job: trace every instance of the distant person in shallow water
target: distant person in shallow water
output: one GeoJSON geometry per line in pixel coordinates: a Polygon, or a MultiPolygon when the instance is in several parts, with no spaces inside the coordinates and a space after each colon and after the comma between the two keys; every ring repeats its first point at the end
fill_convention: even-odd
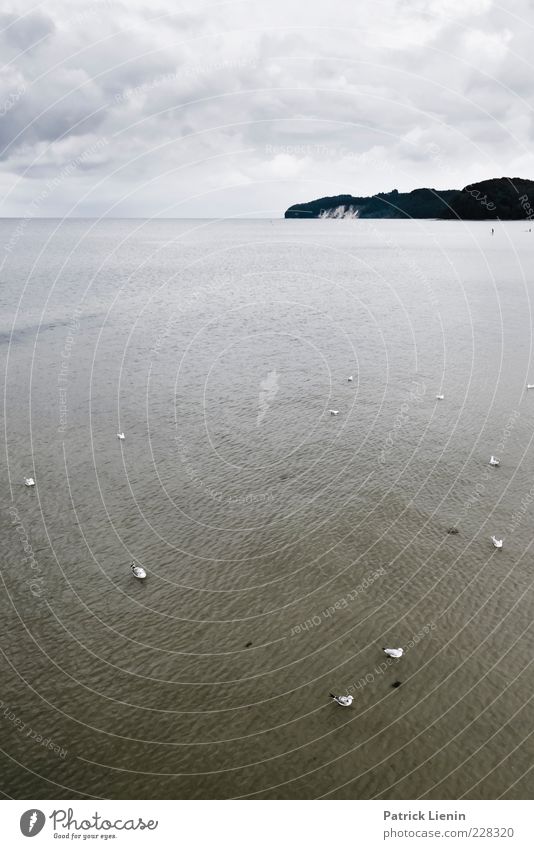
{"type": "Polygon", "coordinates": [[[494,229],[492,226],[491,231],[492,235],[494,235],[494,229]]]}

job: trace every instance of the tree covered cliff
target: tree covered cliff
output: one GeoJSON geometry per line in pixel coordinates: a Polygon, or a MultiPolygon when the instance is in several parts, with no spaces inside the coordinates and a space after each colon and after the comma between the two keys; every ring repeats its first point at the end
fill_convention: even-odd
{"type": "Polygon", "coordinates": [[[408,193],[401,193],[396,190],[367,197],[344,195],[323,198],[293,205],[285,213],[285,218],[343,218],[347,217],[370,218],[425,218],[475,220],[493,219],[510,220],[534,218],[534,181],[521,178],[497,178],[467,185],[462,189],[439,190],[427,188],[416,189],[408,193]]]}

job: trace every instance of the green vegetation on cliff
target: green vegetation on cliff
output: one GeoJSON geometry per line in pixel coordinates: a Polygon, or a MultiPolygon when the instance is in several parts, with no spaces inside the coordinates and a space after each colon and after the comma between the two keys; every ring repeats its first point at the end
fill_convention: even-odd
{"type": "Polygon", "coordinates": [[[440,190],[421,188],[408,193],[400,193],[396,190],[367,197],[344,195],[323,198],[291,206],[285,213],[285,218],[420,218],[473,220],[496,219],[506,220],[529,219],[534,218],[534,181],[518,178],[498,178],[471,184],[462,189],[440,190]]]}

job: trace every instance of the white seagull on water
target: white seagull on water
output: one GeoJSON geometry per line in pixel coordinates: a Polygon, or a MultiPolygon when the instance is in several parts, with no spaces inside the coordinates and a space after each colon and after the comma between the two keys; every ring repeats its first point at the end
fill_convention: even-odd
{"type": "Polygon", "coordinates": [[[125,439],[125,435],[124,432],[120,432],[116,434],[119,440],[123,440],[125,439]]]}
{"type": "Polygon", "coordinates": [[[398,658],[402,657],[404,652],[402,648],[398,647],[400,648],[383,648],[384,653],[389,656],[393,658],[398,658]]]}
{"type": "Polygon", "coordinates": [[[501,461],[492,455],[489,462],[491,466],[499,466],[501,461]]]}
{"type": "Polygon", "coordinates": [[[336,416],[339,414],[339,411],[337,410],[330,409],[329,412],[331,415],[336,416]]]}
{"type": "Polygon", "coordinates": [[[24,479],[24,482],[27,487],[31,487],[35,486],[35,482],[33,478],[29,477],[24,479]]]}
{"type": "Polygon", "coordinates": [[[494,535],[491,537],[494,547],[498,549],[502,549],[503,545],[503,539],[499,539],[494,535]]]}
{"type": "Polygon", "coordinates": [[[444,395],[442,394],[437,394],[436,397],[437,400],[444,400],[444,395]]]}
{"type": "Polygon", "coordinates": [[[337,696],[331,693],[330,694],[331,698],[339,705],[345,707],[350,707],[353,701],[353,696],[351,695],[344,696],[342,695],[337,696]]]}
{"type": "Polygon", "coordinates": [[[134,576],[139,579],[146,579],[146,571],[141,567],[136,565],[134,561],[130,565],[131,570],[134,576]]]}
{"type": "Polygon", "coordinates": [[[353,381],[353,377],[352,375],[348,377],[348,382],[352,382],[353,381]]]}

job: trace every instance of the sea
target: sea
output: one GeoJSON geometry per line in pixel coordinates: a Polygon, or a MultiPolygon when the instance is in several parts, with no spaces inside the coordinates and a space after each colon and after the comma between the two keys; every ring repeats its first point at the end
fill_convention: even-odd
{"type": "Polygon", "coordinates": [[[0,336],[4,389],[1,506],[0,677],[0,789],[5,798],[50,799],[528,799],[534,792],[534,596],[534,387],[533,332],[534,236],[528,222],[450,222],[402,220],[38,220],[0,220],[0,336]],[[354,696],[350,709],[336,705],[329,694],[354,696]],[[145,581],[132,577],[132,561],[146,569],[145,581]],[[383,647],[404,648],[401,659],[388,658],[383,647]]]}

